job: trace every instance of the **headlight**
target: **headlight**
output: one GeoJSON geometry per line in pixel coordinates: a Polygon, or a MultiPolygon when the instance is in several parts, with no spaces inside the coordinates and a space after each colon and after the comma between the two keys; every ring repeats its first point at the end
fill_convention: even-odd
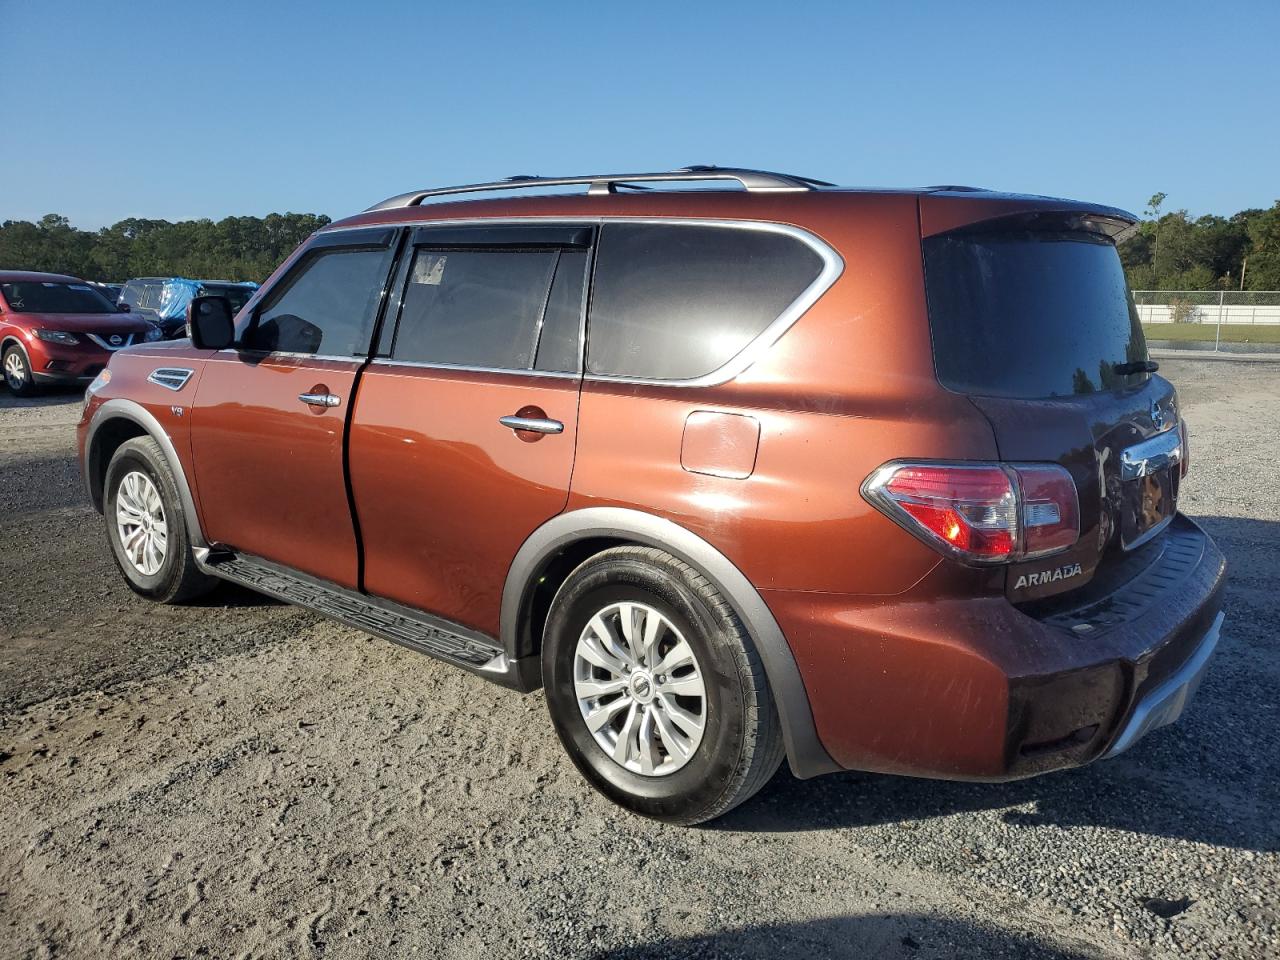
{"type": "Polygon", "coordinates": [[[151,324],[144,335],[144,342],[154,342],[163,339],[164,335],[162,330],[158,325],[151,324]]]}
{"type": "Polygon", "coordinates": [[[70,333],[62,331],[45,329],[35,329],[33,332],[36,338],[44,341],[68,345],[77,345],[80,341],[76,336],[70,333]]]}

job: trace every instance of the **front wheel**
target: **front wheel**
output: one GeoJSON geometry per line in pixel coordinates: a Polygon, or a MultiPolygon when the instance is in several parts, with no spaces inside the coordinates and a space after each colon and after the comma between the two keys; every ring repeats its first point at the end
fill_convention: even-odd
{"type": "Polygon", "coordinates": [[[24,351],[16,345],[12,345],[4,351],[2,361],[4,379],[11,392],[15,395],[24,397],[32,395],[36,390],[35,378],[29,362],[24,351]]]}
{"type": "Polygon", "coordinates": [[[654,548],[627,546],[603,551],[580,565],[560,588],[548,618],[542,656],[547,702],[557,733],[576,766],[596,789],[626,808],[655,819],[686,825],[712,820],[753,795],[777,770],[784,753],[780,726],[759,655],[734,610],[706,578],[676,557],[654,548]]]}
{"type": "Polygon", "coordinates": [[[172,470],[159,445],[148,436],[128,440],[118,448],[108,466],[105,478],[104,513],[112,554],[127,583],[135,593],[160,603],[181,603],[209,592],[220,581],[202,572],[195,563],[176,482],[172,470]]]}

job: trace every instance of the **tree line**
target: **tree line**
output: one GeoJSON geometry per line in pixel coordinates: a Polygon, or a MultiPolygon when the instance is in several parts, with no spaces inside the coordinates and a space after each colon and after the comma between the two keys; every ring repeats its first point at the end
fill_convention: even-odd
{"type": "MultiPolygon", "coordinates": [[[[264,217],[229,217],[215,222],[207,219],[176,222],[131,218],[96,231],[77,230],[64,215],[48,214],[37,223],[9,220],[0,225],[0,269],[25,269],[64,273],[95,280],[119,281],[138,276],[186,276],[194,278],[263,281],[302,240],[331,220],[326,215],[274,213],[264,217]]],[[[1164,212],[1165,193],[1153,195],[1137,232],[1120,244],[1120,255],[1132,290],[1280,290],[1280,200],[1269,209],[1248,209],[1227,217],[1209,215],[1193,218],[1184,210],[1164,212]]]]}
{"type": "Polygon", "coordinates": [[[1280,290],[1280,201],[1268,209],[1248,209],[1227,217],[1209,215],[1193,218],[1184,210],[1162,212],[1166,194],[1158,193],[1151,198],[1138,231],[1118,246],[1131,290],[1280,290]]]}
{"type": "Polygon", "coordinates": [[[117,282],[140,276],[183,276],[193,278],[262,282],[308,235],[331,221],[326,215],[274,213],[262,218],[248,216],[175,222],[130,218],[96,231],[77,230],[64,215],[48,214],[37,223],[9,220],[0,224],[0,269],[18,269],[70,274],[84,279],[117,282]]]}

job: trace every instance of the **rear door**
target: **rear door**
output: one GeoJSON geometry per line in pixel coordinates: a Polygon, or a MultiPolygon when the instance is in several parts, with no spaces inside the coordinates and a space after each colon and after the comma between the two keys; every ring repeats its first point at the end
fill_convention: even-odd
{"type": "Polygon", "coordinates": [[[989,223],[924,239],[926,281],[937,374],[944,387],[968,395],[992,424],[1003,461],[1051,461],[1063,464],[1073,475],[1080,500],[1081,537],[1069,552],[1011,567],[1007,589],[1012,600],[1029,600],[1077,588],[1160,533],[1176,512],[1182,433],[1172,385],[1145,369],[1148,353],[1112,238],[1104,233],[1048,221],[1032,226],[1025,220],[989,223]]]}
{"type": "Polygon", "coordinates": [[[194,403],[191,434],[201,512],[206,535],[214,542],[267,559],[355,590],[358,585],[358,552],[345,482],[343,456],[344,428],[358,368],[368,359],[372,329],[386,288],[392,256],[393,230],[366,230],[326,235],[316,240],[256,306],[238,348],[218,351],[206,364],[194,403]]]}
{"type": "Polygon", "coordinates": [[[514,226],[434,227],[416,230],[399,269],[397,302],[383,326],[377,356],[362,376],[350,433],[349,472],[364,551],[363,589],[369,592],[496,635],[503,581],[515,553],[531,532],[566,506],[576,440],[583,320],[593,228],[581,226],[514,226]]]}

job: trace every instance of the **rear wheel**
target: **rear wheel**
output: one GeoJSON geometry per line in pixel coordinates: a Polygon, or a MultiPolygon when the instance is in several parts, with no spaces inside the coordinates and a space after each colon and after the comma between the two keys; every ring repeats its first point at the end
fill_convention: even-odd
{"type": "Polygon", "coordinates": [[[753,795],[775,772],[783,757],[781,730],[761,661],[747,632],[726,600],[700,573],[673,556],[652,547],[619,547],[599,553],[574,570],[558,593],[544,633],[543,668],[548,705],[555,728],[576,766],[595,788],[629,810],[671,823],[694,824],[715,818],[753,795]]]}
{"type": "Polygon", "coordinates": [[[115,453],[108,466],[105,479],[104,515],[113,556],[127,583],[137,594],[162,603],[179,603],[209,592],[220,581],[202,572],[195,563],[176,482],[168,462],[156,441],[147,436],[126,441],[115,453]]]}
{"type": "Polygon", "coordinates": [[[29,396],[36,392],[35,378],[29,362],[24,351],[18,345],[11,345],[4,351],[2,360],[3,374],[6,383],[12,393],[18,396],[29,396]]]}

